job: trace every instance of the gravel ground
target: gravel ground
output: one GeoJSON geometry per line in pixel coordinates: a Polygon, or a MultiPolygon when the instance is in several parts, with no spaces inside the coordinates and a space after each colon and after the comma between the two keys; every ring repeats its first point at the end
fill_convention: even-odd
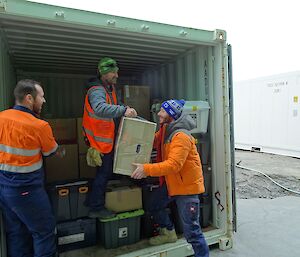
{"type": "MultiPolygon", "coordinates": [[[[300,159],[289,157],[263,153],[237,150],[235,158],[237,163],[242,166],[260,171],[265,173],[275,181],[283,186],[295,191],[300,192],[300,159]]],[[[271,199],[283,196],[300,196],[299,194],[296,194],[283,189],[274,183],[269,179],[263,175],[257,172],[239,168],[236,168],[236,192],[237,198],[243,199],[258,198],[267,198],[271,199]]]]}

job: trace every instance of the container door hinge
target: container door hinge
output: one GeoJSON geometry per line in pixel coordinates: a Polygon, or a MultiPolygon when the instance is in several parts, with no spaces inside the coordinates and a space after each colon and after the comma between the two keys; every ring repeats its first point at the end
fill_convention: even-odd
{"type": "Polygon", "coordinates": [[[217,41],[226,41],[226,32],[224,30],[220,30],[216,29],[214,32],[214,40],[217,41]]]}
{"type": "Polygon", "coordinates": [[[6,11],[7,5],[7,1],[5,0],[0,0],[0,11],[6,11]]]}
{"type": "Polygon", "coordinates": [[[221,250],[225,250],[229,249],[233,247],[233,242],[232,238],[228,237],[221,237],[219,240],[219,249],[221,250]]]}
{"type": "Polygon", "coordinates": [[[64,11],[60,10],[59,11],[55,11],[55,14],[54,12],[55,17],[61,19],[65,19],[65,15],[64,11]]]}

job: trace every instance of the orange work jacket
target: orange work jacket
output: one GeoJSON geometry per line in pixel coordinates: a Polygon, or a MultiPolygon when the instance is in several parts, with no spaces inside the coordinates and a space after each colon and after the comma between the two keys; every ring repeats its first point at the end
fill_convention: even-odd
{"type": "MultiPolygon", "coordinates": [[[[196,147],[194,138],[182,132],[176,132],[170,141],[165,142],[162,140],[155,142],[162,144],[162,161],[157,163],[149,164],[143,164],[146,175],[154,177],[165,176],[169,196],[200,194],[205,192],[201,161],[196,147]]],[[[156,133],[155,140],[159,139],[159,133],[164,133],[164,127],[156,133]]]]}

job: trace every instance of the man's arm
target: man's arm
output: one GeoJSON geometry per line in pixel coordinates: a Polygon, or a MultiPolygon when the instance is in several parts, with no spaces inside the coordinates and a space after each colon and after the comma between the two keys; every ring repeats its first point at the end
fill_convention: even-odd
{"type": "Polygon", "coordinates": [[[88,92],[88,96],[89,102],[91,106],[97,116],[105,118],[118,118],[124,115],[126,111],[127,108],[125,106],[117,105],[111,105],[107,103],[106,102],[106,93],[104,88],[100,87],[98,88],[92,89],[88,92]]]}
{"type": "Polygon", "coordinates": [[[184,164],[192,146],[192,141],[191,143],[190,137],[182,133],[179,133],[182,135],[174,136],[170,144],[170,151],[166,160],[162,162],[151,164],[138,164],[134,163],[133,165],[136,166],[136,170],[133,172],[132,177],[139,179],[148,176],[156,177],[168,175],[173,173],[174,174],[180,171],[184,164]]]}
{"type": "Polygon", "coordinates": [[[42,152],[43,156],[47,157],[53,155],[58,149],[58,145],[55,140],[53,135],[52,130],[50,126],[46,121],[45,123],[42,127],[40,133],[40,140],[42,152]]]}

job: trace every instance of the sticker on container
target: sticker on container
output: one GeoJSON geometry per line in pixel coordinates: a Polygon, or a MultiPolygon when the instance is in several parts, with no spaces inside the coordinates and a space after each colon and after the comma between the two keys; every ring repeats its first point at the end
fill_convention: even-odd
{"type": "Polygon", "coordinates": [[[127,85],[124,86],[125,94],[125,98],[129,98],[130,96],[130,92],[129,94],[130,89],[129,91],[129,86],[127,85]]]}
{"type": "Polygon", "coordinates": [[[126,227],[122,227],[124,228],[119,228],[119,238],[126,238],[128,235],[128,228],[126,227]]]}
{"type": "Polygon", "coordinates": [[[192,111],[197,111],[198,109],[198,107],[196,106],[192,106],[192,111]]]}
{"type": "Polygon", "coordinates": [[[295,109],[293,111],[293,117],[297,117],[298,115],[298,111],[299,110],[295,109]]]}
{"type": "Polygon", "coordinates": [[[294,97],[293,100],[294,98],[294,103],[298,103],[298,96],[294,96],[294,97]]]}
{"type": "Polygon", "coordinates": [[[83,233],[79,233],[77,234],[71,235],[60,237],[58,237],[58,245],[63,245],[77,242],[84,241],[85,239],[85,234],[83,233]]]}

